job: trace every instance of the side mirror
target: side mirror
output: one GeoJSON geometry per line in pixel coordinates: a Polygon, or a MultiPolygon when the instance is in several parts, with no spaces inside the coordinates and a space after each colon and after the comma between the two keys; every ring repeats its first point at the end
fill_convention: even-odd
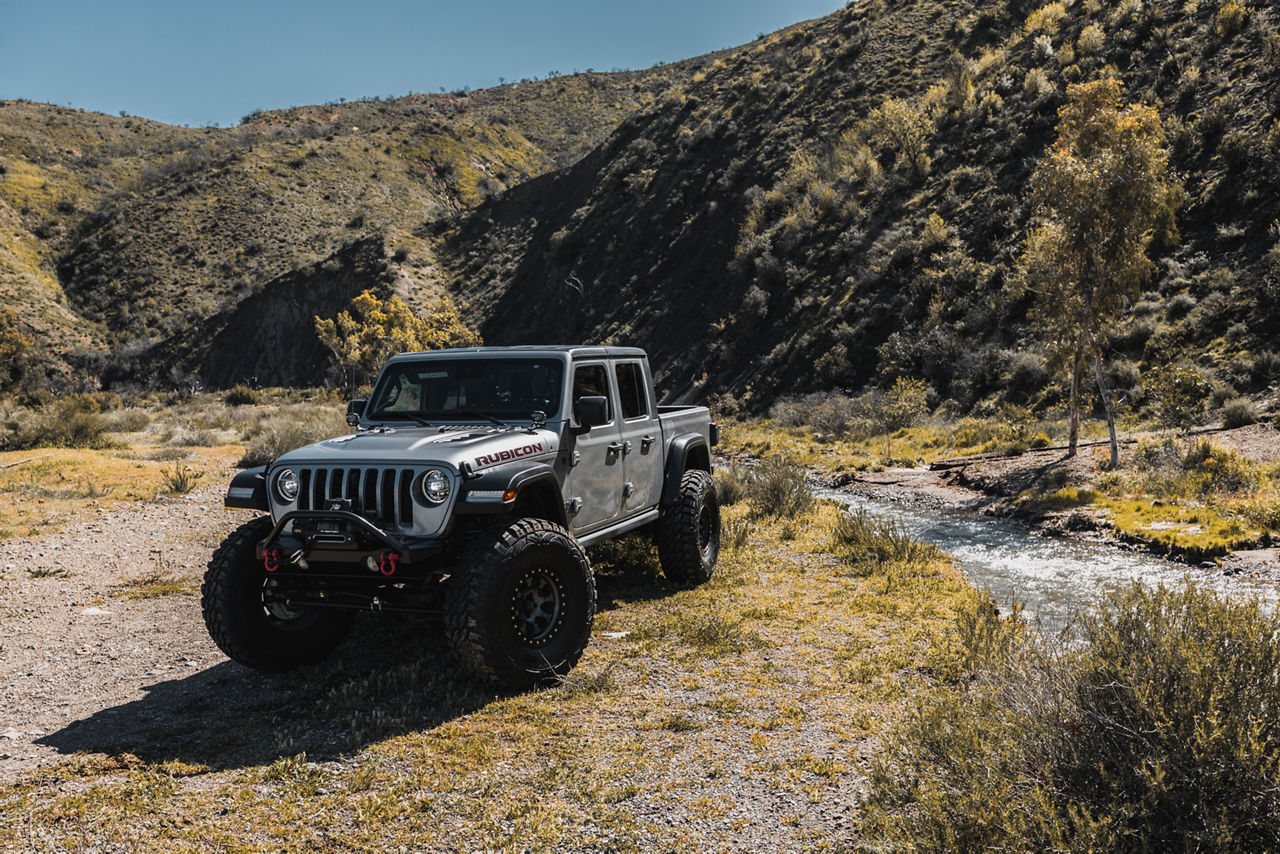
{"type": "Polygon", "coordinates": [[[346,413],[346,423],[352,427],[356,427],[359,423],[362,415],[367,405],[367,399],[356,399],[348,401],[346,413]]]}
{"type": "Polygon", "coordinates": [[[585,396],[578,399],[574,408],[579,425],[575,432],[585,433],[594,427],[609,423],[608,400],[605,396],[585,396]]]}

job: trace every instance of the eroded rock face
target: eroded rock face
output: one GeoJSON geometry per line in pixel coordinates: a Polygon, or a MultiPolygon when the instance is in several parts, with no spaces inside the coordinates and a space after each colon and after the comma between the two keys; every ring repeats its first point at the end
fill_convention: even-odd
{"type": "Polygon", "coordinates": [[[314,317],[331,318],[348,307],[352,299],[368,288],[384,299],[391,292],[392,284],[381,238],[373,238],[355,243],[320,263],[272,280],[261,291],[238,304],[234,310],[215,319],[216,330],[208,342],[199,373],[207,388],[226,388],[243,382],[266,386],[315,386],[323,384],[331,362],[331,353],[319,340],[314,329],[314,317]]]}

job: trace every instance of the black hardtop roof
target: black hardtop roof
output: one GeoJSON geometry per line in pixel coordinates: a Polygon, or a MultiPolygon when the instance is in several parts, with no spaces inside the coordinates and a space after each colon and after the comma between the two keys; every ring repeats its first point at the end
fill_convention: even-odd
{"type": "Polygon", "coordinates": [[[642,358],[647,356],[643,349],[635,347],[588,345],[518,345],[514,346],[493,346],[447,349],[402,353],[391,357],[391,362],[427,357],[467,356],[471,355],[514,356],[564,353],[572,360],[595,358],[642,358]]]}

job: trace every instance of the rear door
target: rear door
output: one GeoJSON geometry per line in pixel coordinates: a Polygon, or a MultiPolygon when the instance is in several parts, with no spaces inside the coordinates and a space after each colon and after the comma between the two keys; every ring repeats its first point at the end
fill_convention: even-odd
{"type": "Polygon", "coordinates": [[[569,512],[569,524],[574,533],[585,533],[613,522],[622,511],[624,467],[616,399],[612,388],[608,363],[603,361],[574,363],[572,383],[573,424],[579,424],[578,401],[585,396],[604,396],[609,402],[609,423],[570,438],[570,467],[563,489],[569,512]]]}
{"type": "Polygon", "coordinates": [[[660,497],[664,474],[662,437],[653,396],[652,383],[642,359],[622,359],[613,364],[613,374],[617,389],[621,421],[620,430],[625,468],[625,480],[623,486],[624,513],[628,515],[656,505],[660,497]]]}

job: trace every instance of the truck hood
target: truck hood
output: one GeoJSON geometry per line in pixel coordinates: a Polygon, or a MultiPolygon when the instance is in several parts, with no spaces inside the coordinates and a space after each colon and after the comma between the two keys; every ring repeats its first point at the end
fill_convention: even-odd
{"type": "Polygon", "coordinates": [[[559,434],[548,429],[503,428],[495,426],[422,427],[410,426],[380,427],[326,440],[291,451],[278,458],[272,465],[315,465],[322,466],[445,463],[459,470],[464,462],[475,471],[519,459],[544,461],[555,456],[559,448],[559,434]]]}

